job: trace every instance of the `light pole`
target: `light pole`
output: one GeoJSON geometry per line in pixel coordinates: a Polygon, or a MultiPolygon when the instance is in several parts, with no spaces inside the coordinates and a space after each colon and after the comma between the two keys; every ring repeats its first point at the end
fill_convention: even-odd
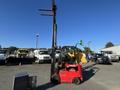
{"type": "Polygon", "coordinates": [[[39,38],[39,34],[36,34],[36,49],[38,49],[38,44],[39,38]]]}
{"type": "Polygon", "coordinates": [[[90,43],[91,45],[92,41],[88,41],[88,46],[90,49],[90,43]]]}

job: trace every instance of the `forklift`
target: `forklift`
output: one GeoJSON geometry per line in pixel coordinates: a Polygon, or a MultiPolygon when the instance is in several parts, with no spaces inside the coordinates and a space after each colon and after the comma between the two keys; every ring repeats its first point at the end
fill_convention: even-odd
{"type": "Polygon", "coordinates": [[[52,56],[51,63],[51,69],[50,73],[51,71],[50,77],[50,81],[53,83],[61,83],[65,82],[70,83],[80,84],[83,79],[82,74],[82,68],[80,64],[75,63],[71,63],[67,62],[70,60],[70,62],[74,58],[69,55],[68,56],[68,52],[65,56],[65,58],[61,57],[59,61],[57,61],[55,56],[57,48],[57,30],[56,17],[56,13],[57,7],[55,1],[56,0],[52,0],[52,10],[46,10],[40,9],[40,11],[50,11],[53,13],[51,14],[43,14],[41,15],[49,16],[53,16],[53,24],[52,39],[52,49],[51,58],[52,56]]]}
{"type": "MultiPolygon", "coordinates": [[[[80,63],[79,65],[79,61],[77,61],[77,55],[79,55],[77,50],[76,52],[76,47],[75,49],[65,50],[65,48],[62,48],[61,53],[63,54],[57,62],[53,63],[55,66],[53,69],[52,67],[50,68],[54,70],[54,71],[51,75],[51,82],[56,83],[73,83],[78,85],[79,84],[83,81],[82,71],[82,67],[80,63]]],[[[74,46],[69,46],[67,47],[71,48],[74,46]]]]}

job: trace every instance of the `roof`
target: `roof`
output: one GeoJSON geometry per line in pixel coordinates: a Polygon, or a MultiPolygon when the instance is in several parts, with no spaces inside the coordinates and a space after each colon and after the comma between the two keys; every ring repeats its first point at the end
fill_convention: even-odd
{"type": "Polygon", "coordinates": [[[100,51],[109,51],[120,52],[120,45],[115,45],[115,46],[107,48],[100,49],[100,51]]]}

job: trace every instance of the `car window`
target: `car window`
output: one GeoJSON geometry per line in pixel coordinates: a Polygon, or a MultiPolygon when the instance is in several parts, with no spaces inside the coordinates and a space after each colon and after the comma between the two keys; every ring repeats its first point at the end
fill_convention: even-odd
{"type": "Polygon", "coordinates": [[[96,56],[98,57],[102,57],[102,54],[97,54],[96,56]]]}
{"type": "Polygon", "coordinates": [[[47,51],[41,51],[38,53],[42,55],[43,54],[49,54],[49,52],[47,51]]]}
{"type": "Polygon", "coordinates": [[[23,53],[28,53],[28,51],[26,50],[21,50],[18,52],[23,53]]]}

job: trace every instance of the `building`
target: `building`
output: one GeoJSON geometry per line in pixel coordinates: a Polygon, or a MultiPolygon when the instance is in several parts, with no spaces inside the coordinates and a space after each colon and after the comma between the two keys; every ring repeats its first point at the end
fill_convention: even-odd
{"type": "Polygon", "coordinates": [[[100,51],[106,51],[114,53],[112,54],[120,55],[120,45],[117,45],[107,48],[100,49],[100,51]]]}

